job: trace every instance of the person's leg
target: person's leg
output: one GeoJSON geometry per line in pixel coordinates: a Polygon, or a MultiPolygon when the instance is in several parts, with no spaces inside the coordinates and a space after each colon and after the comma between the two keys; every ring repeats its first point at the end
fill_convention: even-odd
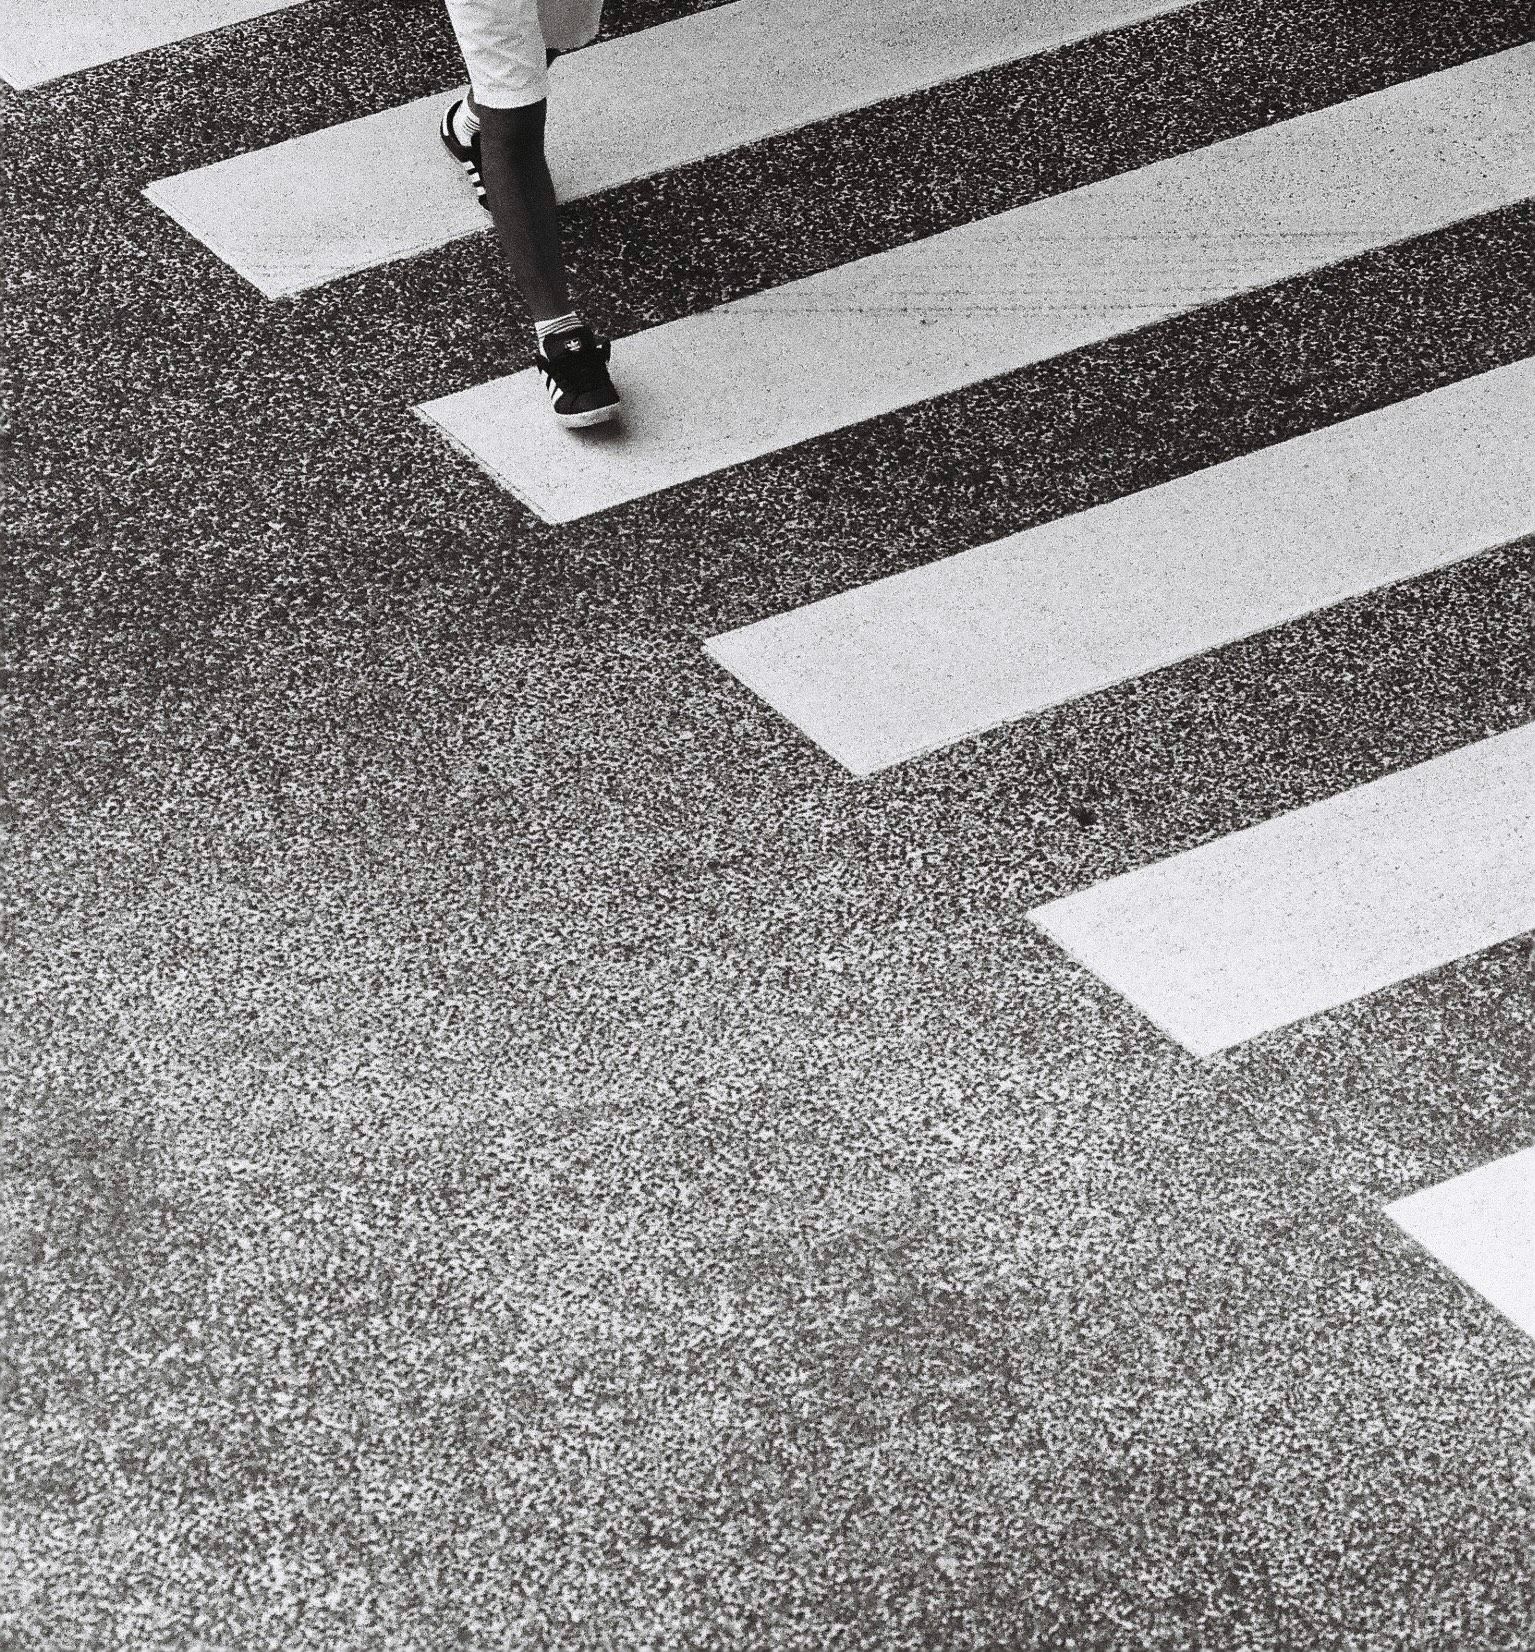
{"type": "Polygon", "coordinates": [[[573,309],[562,255],[555,193],[544,153],[545,101],[534,104],[511,108],[474,106],[480,122],[480,170],[498,240],[515,281],[536,323],[568,315],[573,309]]]}
{"type": "Polygon", "coordinates": [[[492,216],[504,256],[536,324],[538,365],[556,417],[573,427],[603,422],[615,416],[621,400],[607,372],[610,347],[574,310],[562,256],[555,194],[544,153],[549,61],[557,50],[580,44],[596,32],[601,0],[447,0],[447,7],[470,74],[472,95],[449,106],[439,127],[442,141],[470,178],[492,216]],[[547,6],[559,31],[546,38],[543,14],[547,6]]]}

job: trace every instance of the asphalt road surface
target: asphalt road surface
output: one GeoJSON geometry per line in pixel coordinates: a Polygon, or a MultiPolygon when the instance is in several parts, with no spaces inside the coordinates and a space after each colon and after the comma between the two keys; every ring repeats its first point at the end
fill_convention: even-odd
{"type": "Polygon", "coordinates": [[[960,48],[944,9],[828,0],[793,28],[791,0],[610,0],[603,40],[553,69],[569,259],[630,403],[627,433],[594,447],[530,417],[531,331],[433,133],[438,100],[462,75],[438,0],[76,8],[25,0],[3,30],[9,487],[4,558],[4,1323],[0,1639],[20,1652],[694,1648],[1528,1652],[1535,1631],[1535,401],[1535,13],[1513,0],[993,6],[960,48]]]}

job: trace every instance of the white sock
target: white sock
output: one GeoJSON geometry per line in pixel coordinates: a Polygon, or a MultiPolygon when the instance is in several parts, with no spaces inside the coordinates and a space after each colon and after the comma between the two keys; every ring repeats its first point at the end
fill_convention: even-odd
{"type": "Polygon", "coordinates": [[[480,130],[480,118],[471,108],[467,96],[457,104],[452,119],[453,132],[459,143],[468,146],[473,138],[480,130]]]}
{"type": "Polygon", "coordinates": [[[545,341],[550,335],[579,327],[583,322],[578,312],[571,312],[549,320],[535,321],[537,343],[541,350],[545,341]]]}

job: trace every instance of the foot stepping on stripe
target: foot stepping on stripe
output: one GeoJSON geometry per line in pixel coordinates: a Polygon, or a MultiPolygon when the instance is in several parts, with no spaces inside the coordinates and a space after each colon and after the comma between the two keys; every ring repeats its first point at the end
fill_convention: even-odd
{"type": "Polygon", "coordinates": [[[1519,201],[1527,195],[1535,159],[1535,47],[1520,47],[1253,132],[614,342],[615,374],[626,396],[626,429],[573,457],[566,435],[548,427],[536,374],[528,369],[421,405],[418,413],[547,521],[568,521],[1186,311],[1519,201]]]}
{"type": "Polygon", "coordinates": [[[8,0],[4,22],[0,26],[0,78],[19,89],[33,88],[56,78],[293,6],[300,0],[8,0]]]}
{"type": "MultiPolygon", "coordinates": [[[[561,199],[577,198],[805,125],[1186,6],[1188,0],[958,0],[935,8],[929,0],[885,0],[852,24],[847,10],[820,0],[737,0],[727,5],[614,39],[561,60],[548,140],[551,167],[561,199]]],[[[156,182],[145,193],[268,297],[290,295],[341,276],[416,254],[485,228],[485,219],[429,139],[448,92],[156,182]]]]}
{"type": "Polygon", "coordinates": [[[1042,906],[1030,920],[1191,1053],[1207,1056],[1535,929],[1535,726],[1533,722],[1042,906]]]}
{"type": "Polygon", "coordinates": [[[1387,1205],[1385,1213],[1407,1233],[1527,1334],[1535,1338],[1535,1150],[1533,1146],[1387,1205]]]}
{"type": "Polygon", "coordinates": [[[1535,358],[1417,397],[713,638],[706,646],[713,657],[850,771],[863,776],[1053,705],[1173,663],[1338,602],[1535,532],[1535,358]]]}

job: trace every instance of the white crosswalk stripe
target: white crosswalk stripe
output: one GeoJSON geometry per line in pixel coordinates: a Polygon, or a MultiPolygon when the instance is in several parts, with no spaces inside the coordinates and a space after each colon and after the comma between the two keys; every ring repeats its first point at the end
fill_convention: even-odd
{"type": "MultiPolygon", "coordinates": [[[[1184,7],[1188,0],[960,0],[936,8],[927,0],[887,0],[854,18],[824,0],[739,0],[569,55],[560,65],[549,136],[550,166],[562,199],[578,198],[843,113],[1050,49],[1093,33],[1184,7]]],[[[342,276],[424,251],[485,228],[488,221],[432,138],[448,92],[155,182],[145,193],[268,297],[290,295],[342,276]]]]}
{"type": "Polygon", "coordinates": [[[710,640],[712,656],[849,770],[864,775],[1046,707],[1166,665],[1342,600],[1535,532],[1535,360],[1527,360],[808,606],[710,640]]]}
{"type": "Polygon", "coordinates": [[[571,464],[563,433],[550,427],[531,368],[421,405],[419,414],[546,520],[569,521],[1247,290],[1264,286],[1524,198],[1535,159],[1535,47],[1504,52],[1180,156],[632,336],[614,347],[629,408],[627,426],[571,464]]]}
{"type": "Polygon", "coordinates": [[[1403,1230],[1526,1333],[1535,1337],[1535,1147],[1531,1147],[1389,1204],[1386,1212],[1403,1230]]]}
{"type": "Polygon", "coordinates": [[[1178,1043],[1206,1056],[1535,928],[1535,725],[1531,723],[1108,881],[1035,910],[1030,918],[1070,954],[1111,984],[1178,1043]]]}
{"type": "Polygon", "coordinates": [[[63,76],[293,6],[301,0],[9,0],[0,29],[0,78],[19,90],[35,87],[63,76]]]}

